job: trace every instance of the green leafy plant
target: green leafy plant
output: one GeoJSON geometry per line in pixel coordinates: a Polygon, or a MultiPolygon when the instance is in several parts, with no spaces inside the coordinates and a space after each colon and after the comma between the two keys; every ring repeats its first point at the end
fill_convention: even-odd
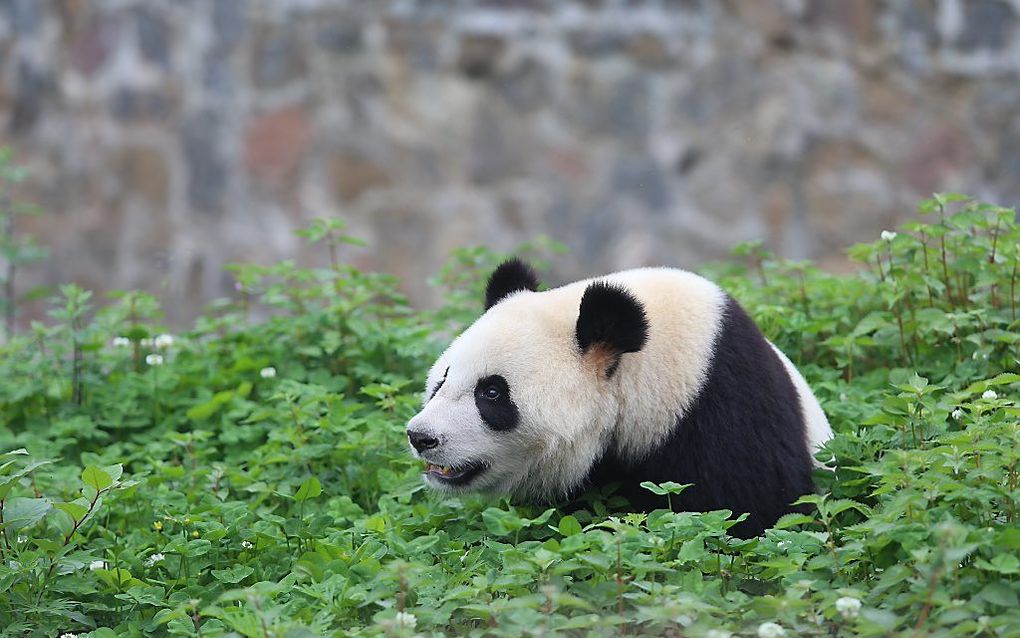
{"type": "Polygon", "coordinates": [[[15,286],[16,274],[19,269],[45,258],[47,253],[37,245],[31,237],[17,233],[15,224],[18,217],[38,214],[37,208],[15,200],[12,193],[15,186],[23,181],[26,175],[25,171],[14,163],[12,151],[7,148],[0,148],[0,261],[3,265],[3,270],[0,274],[0,311],[4,316],[3,324],[4,332],[8,338],[15,333],[18,298],[15,286]]]}
{"type": "MultiPolygon", "coordinates": [[[[345,251],[360,248],[338,220],[319,220],[300,234],[325,254],[322,268],[237,265],[235,298],[217,300],[189,331],[169,336],[154,298],[128,291],[103,300],[70,286],[52,300],[51,324],[38,323],[0,347],[0,636],[414,636],[921,636],[1010,636],[1020,633],[1020,430],[1017,289],[1020,230],[1014,211],[941,194],[920,205],[921,219],[849,250],[862,268],[849,275],[826,274],[808,263],[777,260],[758,244],[741,247],[735,260],[705,269],[746,307],[769,337],[796,362],[818,394],[837,434],[818,457],[834,469],[817,471],[818,492],[801,498],[806,512],[787,515],[761,537],[743,541],[727,534],[738,518],[728,511],[631,513],[611,492],[589,494],[568,511],[476,497],[452,498],[425,491],[406,443],[404,425],[417,409],[425,370],[449,336],[479,314],[485,275],[504,256],[481,248],[459,251],[433,282],[446,292],[447,304],[436,313],[412,310],[392,277],[360,271],[344,262],[345,251]]],[[[646,484],[645,488],[668,498],[686,486],[646,484]]],[[[544,255],[559,248],[542,241],[529,249],[544,255]]]]}

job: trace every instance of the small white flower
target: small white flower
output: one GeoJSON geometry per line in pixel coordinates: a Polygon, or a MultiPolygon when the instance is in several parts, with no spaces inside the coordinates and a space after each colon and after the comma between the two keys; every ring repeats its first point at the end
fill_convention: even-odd
{"type": "Polygon", "coordinates": [[[705,638],[732,638],[732,633],[726,630],[712,629],[705,634],[705,638]]]}
{"type": "Polygon", "coordinates": [[[897,232],[887,231],[883,230],[880,235],[882,240],[889,242],[893,241],[897,235],[897,232]]]}
{"type": "Polygon", "coordinates": [[[852,618],[856,618],[859,614],[862,607],[862,603],[858,598],[844,596],[835,601],[835,606],[837,610],[843,617],[848,619],[852,618]]]}
{"type": "Polygon", "coordinates": [[[169,334],[161,334],[154,338],[153,344],[156,348],[163,349],[168,348],[173,346],[175,341],[173,336],[169,334]]]}
{"type": "Polygon", "coordinates": [[[20,536],[17,536],[17,542],[20,544],[26,543],[28,540],[27,536],[22,535],[18,535],[20,536]]]}
{"type": "Polygon", "coordinates": [[[122,347],[128,347],[131,345],[131,341],[127,337],[121,336],[117,336],[112,339],[112,345],[119,348],[122,347]]]}
{"type": "Polygon", "coordinates": [[[416,625],[417,619],[413,614],[405,612],[397,612],[393,622],[399,627],[405,627],[409,629],[414,629],[416,625]]]}
{"type": "Polygon", "coordinates": [[[961,419],[964,413],[961,408],[956,408],[951,412],[951,416],[953,420],[958,421],[961,419]]]}
{"type": "Polygon", "coordinates": [[[765,622],[760,625],[757,631],[758,638],[780,638],[786,635],[786,630],[779,624],[772,622],[765,622]]]}
{"type": "Polygon", "coordinates": [[[242,549],[248,550],[252,549],[254,546],[252,543],[246,540],[242,540],[241,545],[242,549]]]}
{"type": "Polygon", "coordinates": [[[106,562],[102,560],[96,560],[89,563],[89,570],[93,571],[107,568],[106,567],[106,562]]]}
{"type": "Polygon", "coordinates": [[[163,364],[164,360],[162,356],[158,354],[148,354],[145,359],[146,363],[150,366],[159,366],[163,364]]]}
{"type": "Polygon", "coordinates": [[[149,556],[145,561],[145,566],[151,567],[157,563],[163,561],[165,557],[163,553],[156,553],[149,556]]]}
{"type": "Polygon", "coordinates": [[[275,367],[269,366],[261,369],[259,373],[263,379],[268,379],[275,378],[277,373],[275,367]]]}
{"type": "Polygon", "coordinates": [[[982,394],[982,398],[988,400],[994,400],[998,398],[998,396],[996,392],[992,390],[987,390],[982,394]]]}
{"type": "Polygon", "coordinates": [[[77,638],[78,634],[76,634],[68,632],[60,635],[60,638],[77,638]]]}

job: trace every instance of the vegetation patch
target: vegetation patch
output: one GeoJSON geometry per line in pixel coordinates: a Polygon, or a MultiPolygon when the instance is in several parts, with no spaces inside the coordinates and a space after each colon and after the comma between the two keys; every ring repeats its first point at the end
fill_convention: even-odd
{"type": "MultiPolygon", "coordinates": [[[[327,268],[236,266],[237,296],[219,301],[186,334],[166,335],[155,298],[138,292],[121,292],[102,302],[75,286],[64,286],[52,302],[51,322],[35,324],[0,347],[0,636],[471,636],[973,636],[1020,636],[1020,489],[1018,269],[1020,232],[1014,211],[942,194],[920,204],[921,219],[849,251],[863,267],[851,275],[826,274],[807,263],[775,260],[756,244],[741,245],[733,261],[705,271],[734,295],[805,374],[831,419],[836,436],[820,455],[837,468],[816,473],[820,492],[805,497],[814,513],[788,515],[759,539],[739,540],[726,534],[735,521],[729,512],[633,514],[610,494],[594,494],[573,513],[478,498],[444,498],[422,488],[420,464],[409,455],[403,427],[418,407],[425,371],[446,339],[479,315],[487,273],[504,256],[480,249],[460,251],[433,283],[447,291],[447,302],[439,312],[413,311],[387,275],[364,273],[344,263],[345,244],[354,243],[338,221],[320,220],[302,234],[331,258],[327,268]]],[[[670,495],[684,486],[649,484],[648,489],[670,495]]],[[[522,251],[542,254],[555,247],[539,243],[522,251]]]]}

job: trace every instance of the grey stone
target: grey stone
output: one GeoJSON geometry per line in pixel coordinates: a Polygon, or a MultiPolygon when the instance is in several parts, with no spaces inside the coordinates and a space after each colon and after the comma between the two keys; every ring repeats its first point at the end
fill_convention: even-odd
{"type": "Polygon", "coordinates": [[[957,44],[963,49],[989,48],[996,49],[1001,49],[1008,44],[1010,35],[1013,31],[1016,23],[1016,16],[1011,6],[1008,2],[996,0],[967,0],[963,3],[965,12],[964,28],[958,39],[957,44]]]}
{"type": "Polygon", "coordinates": [[[643,142],[650,129],[650,98],[648,80],[640,74],[635,74],[593,91],[590,95],[578,95],[581,119],[592,133],[611,136],[623,140],[643,142]]]}
{"type": "Polygon", "coordinates": [[[129,87],[119,87],[110,98],[110,110],[114,117],[120,120],[132,122],[146,119],[167,117],[173,109],[168,97],[160,90],[142,90],[129,87]]]}
{"type": "Polygon", "coordinates": [[[15,36],[25,36],[35,34],[42,22],[45,4],[39,0],[0,0],[0,15],[4,15],[11,25],[15,36]]]}
{"type": "Polygon", "coordinates": [[[136,14],[139,47],[143,58],[152,63],[164,68],[169,67],[169,55],[171,35],[164,17],[156,13],[153,7],[146,7],[138,10],[136,14]]]}
{"type": "MultiPolygon", "coordinates": [[[[25,286],[53,285],[69,278],[121,286],[168,284],[183,321],[217,290],[223,261],[292,258],[299,244],[288,231],[311,215],[343,215],[354,234],[374,240],[358,264],[422,281],[452,247],[488,241],[502,250],[543,232],[571,246],[571,255],[555,260],[552,283],[650,262],[693,265],[720,256],[731,242],[761,236],[782,256],[814,254],[836,269],[845,266],[840,248],[902,222],[931,190],[960,189],[1008,206],[1020,203],[1020,75],[1014,53],[1020,45],[1018,0],[929,0],[727,3],[704,0],[162,0],[81,1],[0,0],[0,124],[33,172],[23,195],[53,216],[32,220],[41,242],[58,248],[45,271],[26,271],[25,286]],[[83,225],[48,222],[73,217],[112,241],[86,248],[83,225]],[[147,257],[164,246],[171,265],[147,257]]],[[[429,288],[418,285],[416,301],[429,303],[429,288]]]]}
{"type": "Polygon", "coordinates": [[[347,16],[328,20],[316,29],[315,42],[324,49],[336,54],[351,55],[360,52],[363,46],[363,37],[361,24],[347,16]]]}
{"type": "Polygon", "coordinates": [[[231,64],[231,58],[227,52],[214,48],[203,56],[204,60],[203,69],[205,87],[215,94],[224,97],[230,96],[235,92],[237,85],[236,77],[231,64]]]}
{"type": "Polygon", "coordinates": [[[901,31],[912,32],[921,34],[925,43],[930,46],[935,44],[939,36],[935,22],[935,16],[929,3],[924,0],[910,0],[906,2],[894,3],[889,8],[894,12],[896,29],[901,31]]]}
{"type": "Polygon", "coordinates": [[[548,103],[550,96],[550,80],[548,70],[538,61],[530,57],[524,59],[509,72],[498,77],[496,81],[496,89],[510,105],[521,111],[530,111],[538,108],[548,103]]]}
{"type": "Polygon", "coordinates": [[[525,160],[524,154],[519,146],[520,139],[509,130],[511,123],[507,117],[491,108],[483,108],[477,115],[473,126],[468,154],[468,169],[471,180],[478,184],[486,184],[523,173],[525,160]]]}
{"type": "Polygon", "coordinates": [[[669,193],[663,171],[652,158],[645,156],[632,156],[619,159],[614,166],[611,179],[612,190],[617,194],[629,195],[635,198],[651,211],[657,213],[665,213],[669,202],[669,193]]]}
{"type": "Polygon", "coordinates": [[[10,111],[9,128],[12,134],[18,135],[28,133],[36,124],[48,99],[54,93],[53,78],[44,70],[38,68],[26,61],[22,60],[17,63],[16,88],[13,103],[10,111]]]}
{"type": "Polygon", "coordinates": [[[185,162],[187,178],[187,195],[189,204],[195,211],[205,213],[220,213],[223,209],[227,182],[228,168],[220,141],[221,118],[210,110],[196,113],[186,114],[180,130],[180,142],[185,162]]]}
{"type": "Polygon", "coordinates": [[[624,49],[626,42],[625,36],[620,32],[608,30],[579,30],[568,34],[567,39],[572,50],[577,56],[587,58],[599,58],[618,53],[624,49]]]}
{"type": "Polygon", "coordinates": [[[498,36],[486,34],[466,34],[460,38],[457,66],[460,72],[467,77],[474,80],[486,79],[492,75],[499,63],[500,57],[506,45],[505,40],[498,36]]]}
{"type": "Polygon", "coordinates": [[[245,12],[247,5],[246,0],[211,0],[211,21],[217,40],[217,46],[227,51],[241,43],[248,30],[245,12]]]}
{"type": "Polygon", "coordinates": [[[424,21],[388,20],[386,24],[386,40],[389,50],[405,59],[413,69],[426,71],[433,71],[438,69],[439,63],[438,40],[424,21]]]}
{"type": "Polygon", "coordinates": [[[106,62],[110,53],[111,45],[115,42],[117,31],[114,25],[105,21],[97,20],[90,20],[83,27],[75,31],[69,44],[69,63],[73,69],[87,77],[92,77],[106,62]]]}
{"type": "Polygon", "coordinates": [[[301,79],[307,67],[302,41],[295,27],[291,25],[264,27],[256,37],[252,55],[252,81],[260,88],[275,88],[301,79]]]}

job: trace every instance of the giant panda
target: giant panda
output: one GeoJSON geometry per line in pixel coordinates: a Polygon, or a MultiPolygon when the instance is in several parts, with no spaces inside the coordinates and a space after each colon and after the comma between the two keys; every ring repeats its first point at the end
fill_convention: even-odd
{"type": "Polygon", "coordinates": [[[409,421],[406,431],[413,455],[425,462],[424,478],[429,486],[445,492],[475,491],[514,496],[527,501],[569,502],[586,489],[615,485],[632,507],[645,511],[666,507],[666,499],[639,486],[643,481],[693,484],[670,502],[675,510],[690,511],[728,510],[749,515],[729,531],[744,538],[759,534],[792,508],[795,499],[813,490],[814,452],[833,435],[826,417],[809,386],[787,357],[766,339],[742,307],[715,284],[693,273],[673,268],[644,268],[624,271],[539,292],[535,270],[516,258],[498,266],[487,282],[484,314],[452,342],[428,373],[422,410],[409,421]]]}

